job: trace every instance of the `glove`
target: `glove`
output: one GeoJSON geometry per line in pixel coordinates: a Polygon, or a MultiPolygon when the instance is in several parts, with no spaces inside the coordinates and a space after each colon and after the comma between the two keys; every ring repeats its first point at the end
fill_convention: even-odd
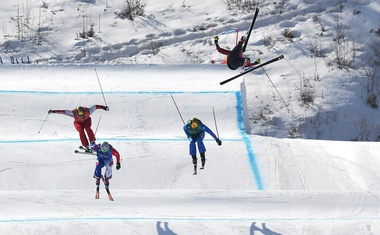
{"type": "Polygon", "coordinates": [[[258,58],[259,59],[256,59],[255,63],[258,64],[262,63],[260,62],[262,61],[258,58]]]}
{"type": "Polygon", "coordinates": [[[217,36],[214,37],[214,42],[217,43],[218,43],[218,41],[219,37],[217,36]]]}
{"type": "Polygon", "coordinates": [[[116,170],[118,170],[122,167],[121,166],[120,162],[117,162],[116,165],[116,170]]]}
{"type": "Polygon", "coordinates": [[[48,114],[55,113],[55,110],[50,110],[49,109],[48,114]]]}
{"type": "Polygon", "coordinates": [[[220,146],[222,145],[222,143],[220,139],[216,139],[217,144],[220,146]]]}
{"type": "Polygon", "coordinates": [[[103,109],[106,111],[109,111],[109,107],[107,106],[106,105],[103,109]]]}

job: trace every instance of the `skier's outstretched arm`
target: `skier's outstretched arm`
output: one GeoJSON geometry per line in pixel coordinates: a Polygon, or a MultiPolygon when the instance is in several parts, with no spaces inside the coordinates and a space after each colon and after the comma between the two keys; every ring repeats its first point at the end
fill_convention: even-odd
{"type": "Polygon", "coordinates": [[[116,157],[116,162],[120,162],[120,155],[118,151],[116,149],[112,148],[112,152],[111,150],[112,155],[116,157]]]}
{"type": "Polygon", "coordinates": [[[49,110],[48,113],[49,114],[53,113],[62,114],[72,117],[74,117],[74,111],[72,110],[49,110]]]}
{"type": "Polygon", "coordinates": [[[217,42],[215,42],[215,45],[218,52],[225,55],[229,55],[231,52],[231,51],[221,48],[217,42]]]}
{"type": "Polygon", "coordinates": [[[119,170],[121,167],[120,159],[120,155],[118,151],[116,149],[112,148],[111,154],[116,157],[116,170],[119,170]]]}
{"type": "Polygon", "coordinates": [[[205,125],[202,123],[202,130],[211,135],[220,147],[221,143],[222,145],[222,143],[218,137],[210,130],[212,129],[210,129],[205,125]]]}
{"type": "Polygon", "coordinates": [[[109,111],[109,107],[108,106],[98,105],[94,105],[90,107],[89,110],[89,114],[91,115],[94,111],[98,109],[102,109],[106,111],[109,111]]]}

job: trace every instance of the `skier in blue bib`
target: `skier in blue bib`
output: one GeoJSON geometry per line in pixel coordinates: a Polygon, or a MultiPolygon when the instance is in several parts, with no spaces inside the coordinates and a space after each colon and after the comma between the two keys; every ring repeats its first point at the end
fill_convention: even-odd
{"type": "Polygon", "coordinates": [[[202,165],[201,169],[203,169],[206,161],[205,156],[206,149],[203,140],[205,136],[205,132],[206,132],[212,136],[220,147],[222,143],[220,139],[204,124],[198,119],[197,118],[193,118],[187,122],[188,123],[184,125],[183,129],[187,136],[190,142],[189,145],[189,152],[192,158],[195,169],[196,169],[197,162],[196,151],[196,143],[198,146],[198,150],[200,154],[201,158],[202,165]]]}
{"type": "Polygon", "coordinates": [[[104,180],[106,188],[107,187],[109,187],[109,181],[112,177],[113,156],[115,156],[116,160],[116,170],[119,170],[121,168],[120,159],[120,155],[118,151],[114,148],[108,142],[104,142],[101,144],[93,145],[91,149],[97,154],[97,161],[93,177],[96,179],[96,184],[99,188],[99,186],[101,175],[102,168],[105,167],[104,180]]]}

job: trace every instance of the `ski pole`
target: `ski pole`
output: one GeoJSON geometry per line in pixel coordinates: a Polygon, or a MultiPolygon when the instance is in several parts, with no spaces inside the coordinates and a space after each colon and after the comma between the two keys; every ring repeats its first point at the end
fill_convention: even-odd
{"type": "Polygon", "coordinates": [[[212,110],[213,108],[213,113],[214,121],[216,129],[218,140],[219,138],[219,134],[217,125],[215,113],[214,108],[213,106],[212,110]]]}
{"type": "Polygon", "coordinates": [[[262,69],[266,75],[268,79],[271,83],[274,88],[284,103],[286,107],[288,106],[285,101],[281,94],[280,93],[277,88],[272,81],[269,76],[265,69],[262,67],[262,69]]]}
{"type": "Polygon", "coordinates": [[[97,78],[101,91],[106,107],[107,105],[107,104],[103,91],[100,81],[96,68],[95,71],[97,78]]]}
{"type": "Polygon", "coordinates": [[[97,126],[95,132],[95,137],[100,123],[101,117],[100,115],[98,123],[97,122],[97,126]]]}
{"type": "Polygon", "coordinates": [[[44,121],[43,122],[42,126],[41,127],[38,132],[39,134],[42,129],[49,115],[49,113],[48,113],[44,121]]]}
{"type": "Polygon", "coordinates": [[[178,113],[183,123],[184,124],[185,124],[184,120],[182,116],[176,103],[173,96],[171,95],[173,94],[170,94],[173,101],[176,107],[178,113]]]}

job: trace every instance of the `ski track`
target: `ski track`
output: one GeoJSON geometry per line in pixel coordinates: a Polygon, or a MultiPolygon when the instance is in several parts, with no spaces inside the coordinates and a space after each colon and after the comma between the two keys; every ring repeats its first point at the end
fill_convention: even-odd
{"type": "MultiPolygon", "coordinates": [[[[247,153],[247,157],[253,177],[253,181],[259,191],[264,189],[262,182],[261,176],[259,172],[259,168],[256,161],[256,157],[253,151],[249,137],[245,133],[244,126],[244,122],[241,93],[236,91],[211,91],[189,92],[173,91],[167,92],[163,91],[159,92],[157,91],[153,92],[147,91],[130,92],[122,91],[113,91],[111,92],[103,92],[106,94],[131,94],[135,95],[148,94],[155,94],[153,95],[162,94],[166,95],[173,94],[209,94],[213,95],[218,94],[234,94],[236,99],[236,121],[238,128],[240,131],[241,138],[223,139],[223,141],[233,141],[242,142],[245,147],[247,153]]],[[[97,140],[120,141],[165,141],[163,142],[172,141],[182,141],[187,142],[187,138],[153,138],[145,137],[147,138],[131,137],[112,137],[108,138],[97,138],[97,140]]],[[[70,92],[48,91],[30,91],[0,90],[0,93],[34,94],[64,95],[71,94],[102,94],[99,92],[70,92]]],[[[66,138],[62,139],[13,139],[0,140],[0,143],[14,144],[21,143],[51,142],[74,141],[78,141],[78,138],[66,138]]],[[[210,139],[205,139],[205,141],[215,141],[210,139]]]]}

